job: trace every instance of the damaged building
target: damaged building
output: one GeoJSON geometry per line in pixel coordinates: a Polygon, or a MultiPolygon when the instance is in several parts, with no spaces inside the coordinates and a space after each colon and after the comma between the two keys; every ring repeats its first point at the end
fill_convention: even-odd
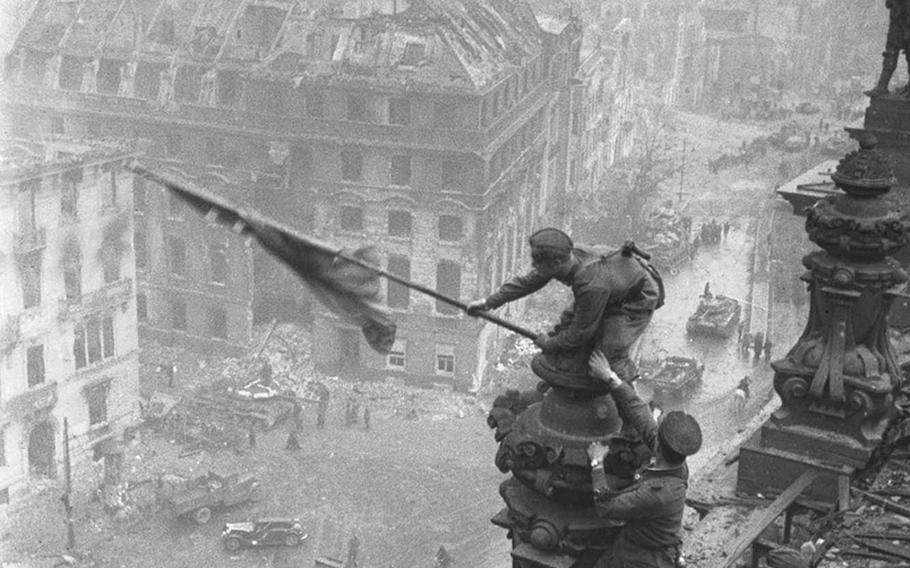
{"type": "Polygon", "coordinates": [[[138,374],[137,303],[132,237],[132,178],[121,166],[136,153],[129,145],[76,141],[57,137],[40,141],[9,139],[0,140],[0,232],[0,342],[0,507],[28,493],[29,483],[61,476],[64,452],[63,423],[67,419],[74,475],[79,476],[95,468],[114,480],[119,476],[120,443],[124,429],[138,418],[138,374]]]}
{"type": "MultiPolygon", "coordinates": [[[[7,98],[16,129],[102,137],[114,134],[151,139],[146,164],[232,198],[304,232],[343,246],[378,245],[383,268],[461,300],[480,296],[526,264],[526,235],[547,220],[543,212],[565,192],[570,118],[569,82],[579,64],[581,29],[575,20],[544,30],[527,4],[503,0],[403,0],[310,3],[248,0],[134,3],[116,0],[64,3],[47,0],[39,2],[6,61],[7,98]]],[[[242,345],[248,341],[254,308],[264,317],[305,304],[298,281],[273,261],[229,235],[217,244],[210,241],[205,222],[172,215],[162,189],[145,187],[156,195],[136,201],[149,209],[137,226],[137,253],[147,246],[148,268],[138,268],[140,290],[149,308],[141,330],[160,339],[201,346],[242,345]],[[215,274],[226,264],[230,281],[220,287],[215,274]]],[[[481,377],[487,350],[499,334],[447,305],[390,284],[386,299],[399,325],[399,341],[388,358],[366,350],[357,330],[314,308],[314,332],[321,340],[318,365],[325,373],[349,376],[395,376],[467,386],[481,377]]]]}

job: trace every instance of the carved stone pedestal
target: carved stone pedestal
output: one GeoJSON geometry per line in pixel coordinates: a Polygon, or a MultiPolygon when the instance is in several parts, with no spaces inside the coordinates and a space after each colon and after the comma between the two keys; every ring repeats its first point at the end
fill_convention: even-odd
{"type": "Polygon", "coordinates": [[[591,442],[600,441],[619,430],[621,423],[613,401],[598,384],[584,374],[561,372],[539,354],[532,363],[532,369],[547,385],[546,393],[513,393],[512,399],[498,401],[491,412],[490,425],[496,428],[496,439],[501,442],[496,458],[496,464],[502,472],[512,472],[512,477],[501,484],[500,493],[507,506],[492,519],[493,523],[506,529],[513,546],[513,567],[518,568],[588,568],[611,546],[619,523],[598,517],[594,509],[587,447],[591,442]]]}
{"type": "Polygon", "coordinates": [[[808,212],[806,227],[809,238],[824,250],[809,254],[803,259],[811,302],[809,320],[801,337],[784,359],[773,362],[775,388],[783,404],[740,450],[738,490],[749,494],[783,489],[808,468],[821,474],[806,493],[818,499],[833,500],[844,475],[865,467],[880,446],[886,430],[895,415],[894,396],[902,378],[887,335],[887,316],[894,299],[902,291],[908,275],[890,255],[906,244],[907,219],[885,196],[895,181],[886,160],[875,151],[875,137],[865,137],[861,142],[861,149],[846,156],[839,164],[832,181],[847,194],[818,201],[808,212]]]}

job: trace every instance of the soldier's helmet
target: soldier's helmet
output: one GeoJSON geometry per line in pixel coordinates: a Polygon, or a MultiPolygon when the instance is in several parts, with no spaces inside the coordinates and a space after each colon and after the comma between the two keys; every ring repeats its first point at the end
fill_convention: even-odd
{"type": "Polygon", "coordinates": [[[671,450],[683,456],[689,456],[698,452],[702,444],[702,434],[700,426],[694,417],[682,411],[671,411],[664,416],[658,430],[658,437],[662,444],[671,450]]]}

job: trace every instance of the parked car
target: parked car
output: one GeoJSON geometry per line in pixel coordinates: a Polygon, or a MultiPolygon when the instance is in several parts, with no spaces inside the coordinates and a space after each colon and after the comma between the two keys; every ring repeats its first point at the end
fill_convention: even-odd
{"type": "Polygon", "coordinates": [[[304,532],[299,519],[289,518],[276,518],[244,522],[226,523],[222,532],[222,540],[225,548],[230,552],[235,552],[242,547],[252,547],[276,545],[295,546],[299,544],[309,536],[304,532]]]}

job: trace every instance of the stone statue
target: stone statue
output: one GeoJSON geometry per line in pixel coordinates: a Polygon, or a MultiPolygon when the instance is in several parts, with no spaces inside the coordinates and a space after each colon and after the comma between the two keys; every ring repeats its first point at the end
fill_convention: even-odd
{"type": "MultiPolygon", "coordinates": [[[[910,71],[910,0],[886,0],[886,6],[890,11],[890,20],[883,59],[882,70],[877,85],[864,93],[872,98],[890,93],[888,87],[893,74],[897,67],[900,51],[903,50],[910,71]]],[[[896,93],[901,96],[910,97],[910,83],[896,93]]]]}

